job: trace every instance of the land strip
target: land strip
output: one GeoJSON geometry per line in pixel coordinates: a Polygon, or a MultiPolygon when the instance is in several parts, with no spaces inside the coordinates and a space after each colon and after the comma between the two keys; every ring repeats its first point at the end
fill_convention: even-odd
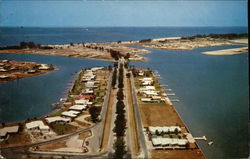
{"type": "Polygon", "coordinates": [[[134,105],[132,103],[131,84],[130,77],[130,73],[128,73],[129,75],[129,79],[127,76],[126,81],[126,91],[128,112],[129,124],[131,141],[131,148],[132,158],[134,158],[139,155],[139,150],[140,152],[138,133],[136,123],[135,113],[134,109],[134,105]]]}
{"type": "Polygon", "coordinates": [[[243,47],[239,48],[229,49],[222,50],[218,50],[212,51],[202,52],[202,54],[211,55],[232,55],[246,53],[248,52],[248,47],[243,47]]]}
{"type": "Polygon", "coordinates": [[[103,137],[101,145],[101,151],[107,150],[108,148],[109,139],[110,135],[112,133],[111,124],[112,120],[113,122],[112,117],[113,108],[114,102],[113,104],[114,100],[115,92],[112,88],[110,93],[108,105],[106,119],[104,125],[103,137]]]}
{"type": "Polygon", "coordinates": [[[62,56],[80,58],[88,58],[106,60],[113,61],[117,60],[122,57],[131,61],[144,61],[147,59],[140,56],[141,54],[150,53],[150,51],[143,49],[133,48],[129,46],[141,46],[147,48],[163,49],[174,50],[190,50],[196,48],[203,47],[207,47],[214,46],[247,44],[248,34],[210,34],[208,35],[199,35],[188,37],[174,37],[151,39],[145,39],[138,41],[133,41],[125,42],[121,41],[106,43],[85,43],[57,45],[45,45],[35,44],[31,42],[26,43],[22,43],[18,46],[10,46],[0,47],[0,53],[9,53],[32,54],[36,54],[56,56],[62,56]]]}
{"type": "Polygon", "coordinates": [[[156,76],[149,70],[145,70],[137,68],[131,68],[134,75],[134,82],[137,90],[136,91],[138,95],[139,110],[141,115],[143,128],[146,132],[142,135],[146,138],[147,149],[149,153],[152,158],[168,158],[168,159],[176,157],[179,158],[204,158],[204,156],[199,148],[196,144],[192,136],[187,128],[181,119],[178,113],[175,109],[173,105],[170,105],[165,102],[164,98],[167,98],[167,95],[162,90],[161,86],[157,81],[156,76]]]}
{"type": "Polygon", "coordinates": [[[19,61],[10,60],[4,59],[6,60],[0,60],[0,82],[6,82],[10,81],[27,77],[35,76],[47,73],[52,71],[56,68],[52,65],[36,63],[37,62],[19,61]]]}

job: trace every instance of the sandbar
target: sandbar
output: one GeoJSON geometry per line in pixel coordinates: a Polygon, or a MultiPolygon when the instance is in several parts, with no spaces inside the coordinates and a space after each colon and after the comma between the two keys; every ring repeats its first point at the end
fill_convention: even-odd
{"type": "Polygon", "coordinates": [[[226,55],[232,55],[246,53],[248,52],[248,47],[240,47],[242,48],[238,48],[230,49],[220,50],[212,51],[202,52],[202,54],[211,55],[221,55],[219,56],[226,55]]]}

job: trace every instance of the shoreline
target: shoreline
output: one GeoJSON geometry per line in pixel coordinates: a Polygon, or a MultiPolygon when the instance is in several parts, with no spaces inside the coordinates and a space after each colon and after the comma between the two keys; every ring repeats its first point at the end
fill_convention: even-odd
{"type": "Polygon", "coordinates": [[[202,54],[207,55],[214,55],[218,56],[231,55],[235,55],[239,54],[248,53],[248,47],[243,47],[239,48],[229,49],[220,50],[210,51],[202,52],[202,54]]]}
{"type": "Polygon", "coordinates": [[[79,58],[97,59],[101,60],[110,61],[117,61],[117,59],[123,57],[131,61],[146,61],[146,59],[140,55],[152,52],[144,48],[162,49],[171,50],[191,50],[195,48],[206,47],[218,46],[229,45],[237,45],[241,44],[244,45],[248,44],[248,39],[245,34],[237,34],[233,35],[229,34],[211,34],[209,35],[198,35],[190,37],[165,37],[161,38],[145,39],[138,41],[123,41],[100,43],[85,43],[50,45],[44,45],[36,44],[29,42],[25,43],[25,46],[10,46],[0,47],[0,53],[34,54],[46,55],[55,56],[61,56],[79,58]],[[141,49],[131,47],[129,46],[141,46],[141,49]],[[32,43],[32,48],[28,48],[30,43],[32,43]]]}

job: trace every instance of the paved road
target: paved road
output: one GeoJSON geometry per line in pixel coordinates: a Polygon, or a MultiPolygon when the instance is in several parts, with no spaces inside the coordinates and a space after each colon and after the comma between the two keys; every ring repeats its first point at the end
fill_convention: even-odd
{"type": "Polygon", "coordinates": [[[138,134],[140,147],[142,152],[144,156],[144,158],[148,158],[148,153],[147,148],[146,141],[144,136],[142,123],[140,111],[139,110],[139,106],[137,100],[137,95],[135,89],[136,91],[134,83],[134,78],[131,72],[130,73],[130,77],[132,89],[132,96],[133,104],[135,107],[135,111],[136,123],[138,130],[138,134]]]}
{"type": "Polygon", "coordinates": [[[89,148],[92,153],[96,153],[100,151],[101,142],[103,137],[104,130],[104,126],[107,112],[107,108],[109,103],[109,99],[111,87],[111,83],[112,79],[113,71],[112,71],[109,77],[109,79],[106,93],[103,104],[102,109],[100,116],[101,118],[101,122],[96,126],[91,129],[93,134],[92,137],[87,139],[86,141],[89,141],[89,148]]]}

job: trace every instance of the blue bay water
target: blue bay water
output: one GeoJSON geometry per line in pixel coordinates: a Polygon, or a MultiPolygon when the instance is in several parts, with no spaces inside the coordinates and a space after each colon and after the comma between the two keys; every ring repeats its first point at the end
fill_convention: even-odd
{"type": "MultiPolygon", "coordinates": [[[[176,94],[176,98],[180,99],[180,103],[175,103],[176,108],[194,136],[201,136],[205,135],[209,140],[213,140],[215,144],[210,147],[203,141],[197,142],[208,159],[231,158],[246,158],[248,153],[247,141],[248,141],[247,127],[248,117],[248,54],[244,54],[228,56],[212,56],[199,54],[203,51],[220,49],[238,47],[236,46],[221,46],[219,47],[213,47],[201,48],[188,51],[162,50],[150,49],[152,53],[143,55],[150,60],[144,63],[140,62],[130,63],[134,65],[158,70],[163,79],[161,82],[168,85],[176,94]]],[[[73,80],[74,74],[83,68],[101,65],[108,65],[112,63],[96,60],[82,59],[37,55],[0,54],[0,59],[9,59],[40,62],[56,65],[60,70],[39,76],[26,78],[4,84],[0,84],[0,121],[8,122],[25,120],[26,119],[41,116],[51,112],[50,104],[56,102],[65,95],[67,84],[73,80]]],[[[120,40],[125,41],[153,38],[183,36],[188,36],[198,34],[223,33],[246,33],[248,28],[234,27],[221,28],[213,27],[165,27],[137,28],[132,28],[30,28],[0,28],[0,46],[12,45],[16,45],[23,41],[31,41],[43,44],[57,44],[89,42],[107,42],[120,40]]]]}
{"type": "Polygon", "coordinates": [[[170,99],[176,98],[180,99],[180,102],[174,104],[177,110],[186,124],[190,129],[193,135],[199,137],[205,135],[208,139],[214,141],[214,145],[210,147],[203,141],[197,141],[208,159],[232,158],[246,158],[248,155],[248,119],[249,115],[248,108],[248,53],[238,55],[226,56],[216,56],[204,55],[199,52],[221,49],[233,48],[239,46],[223,46],[219,47],[211,47],[195,49],[190,51],[163,50],[149,49],[152,53],[143,56],[149,58],[149,61],[145,63],[140,62],[132,63],[137,67],[149,68],[153,70],[157,70],[163,79],[160,82],[168,85],[176,95],[175,97],[170,97],[170,99]]]}
{"type": "Polygon", "coordinates": [[[190,36],[198,34],[224,33],[246,33],[248,29],[245,27],[119,27],[111,28],[113,27],[97,28],[0,28],[0,46],[13,45],[17,45],[23,41],[32,41],[36,43],[45,44],[68,44],[72,42],[74,43],[93,42],[112,42],[121,40],[124,41],[139,40],[151,38],[171,37],[186,36],[190,36]]]}
{"type": "Polygon", "coordinates": [[[0,54],[0,59],[12,59],[22,61],[31,61],[43,63],[52,64],[59,69],[49,73],[33,77],[29,77],[13,81],[6,83],[0,83],[0,122],[15,122],[33,118],[38,117],[49,114],[52,110],[51,104],[58,102],[61,97],[65,97],[68,90],[69,86],[68,84],[74,80],[76,73],[85,68],[99,66],[106,66],[112,64],[109,62],[99,60],[81,59],[72,58],[41,55],[23,54],[0,54]]]}

